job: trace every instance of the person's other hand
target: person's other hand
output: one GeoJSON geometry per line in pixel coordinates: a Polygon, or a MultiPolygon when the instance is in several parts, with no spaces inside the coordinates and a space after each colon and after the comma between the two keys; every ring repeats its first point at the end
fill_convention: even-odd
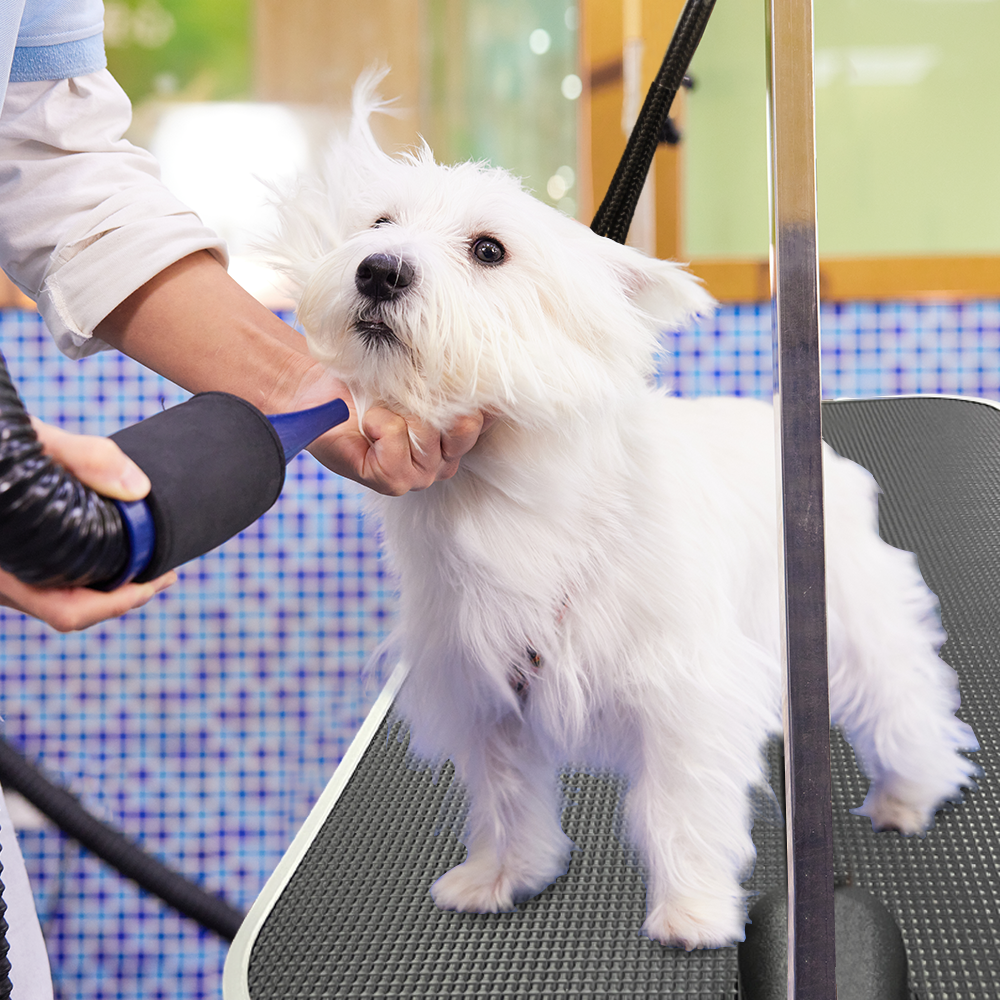
{"type": "Polygon", "coordinates": [[[455,475],[461,459],[476,443],[482,433],[493,421],[480,413],[458,418],[444,433],[380,407],[368,409],[363,417],[363,432],[359,426],[350,395],[345,391],[340,394],[351,410],[351,418],[321,437],[308,450],[327,467],[380,493],[397,496],[412,490],[421,490],[455,475]]]}
{"type": "MultiPolygon", "coordinates": [[[[178,578],[174,570],[148,583],[128,583],[106,594],[84,587],[54,587],[42,588],[23,583],[10,573],[0,570],[0,604],[40,619],[61,632],[80,630],[102,621],[119,616],[143,605],[178,578]]],[[[103,495],[124,501],[141,500],[150,490],[149,478],[108,438],[72,434],[32,418],[32,423],[46,454],[75,475],[84,483],[103,495]]]]}

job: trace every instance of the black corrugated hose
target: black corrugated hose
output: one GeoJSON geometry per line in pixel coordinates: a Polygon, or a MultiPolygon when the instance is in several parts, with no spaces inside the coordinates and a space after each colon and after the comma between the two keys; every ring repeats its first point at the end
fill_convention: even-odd
{"type": "MultiPolygon", "coordinates": [[[[0,880],[0,998],[6,1000],[11,996],[12,986],[10,978],[11,965],[8,956],[9,946],[7,940],[8,925],[5,918],[7,906],[3,899],[4,884],[0,880]]],[[[3,873],[3,865],[0,861],[0,878],[3,873]]]]}
{"type": "Polygon", "coordinates": [[[42,585],[70,584],[92,586],[117,581],[129,559],[129,543],[120,513],[114,503],[84,485],[44,453],[0,353],[0,567],[27,583],[42,585]]]}

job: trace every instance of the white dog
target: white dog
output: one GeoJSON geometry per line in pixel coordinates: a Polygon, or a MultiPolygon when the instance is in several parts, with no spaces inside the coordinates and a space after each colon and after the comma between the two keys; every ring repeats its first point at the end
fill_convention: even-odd
{"type": "MultiPolygon", "coordinates": [[[[457,415],[480,409],[498,417],[450,480],[400,498],[374,500],[402,589],[398,638],[410,670],[399,699],[418,755],[451,758],[470,796],[466,861],[440,877],[430,891],[441,909],[504,912],[564,873],[572,845],[560,827],[559,766],[570,761],[627,775],[626,827],[647,868],[647,936],[686,948],[728,946],[745,935],[745,879],[754,860],[748,792],[764,779],[762,745],[780,726],[781,699],[773,417],[764,403],[740,399],[675,400],[650,387],[658,334],[712,308],[711,298],[683,268],[614,243],[529,196],[509,173],[475,164],[438,166],[428,148],[394,158],[378,149],[367,120],[379,106],[370,77],[357,88],[350,134],[335,143],[324,177],[302,183],[285,205],[279,255],[300,288],[300,315],[313,353],[346,380],[361,408],[377,402],[443,429],[457,415]]],[[[861,811],[878,827],[920,834],[943,801],[958,798],[975,768],[958,750],[976,748],[974,734],[953,714],[959,705],[956,677],[935,654],[942,637],[933,600],[911,556],[880,541],[876,527],[876,487],[866,471],[826,450],[831,707],[872,782],[861,811]]]]}

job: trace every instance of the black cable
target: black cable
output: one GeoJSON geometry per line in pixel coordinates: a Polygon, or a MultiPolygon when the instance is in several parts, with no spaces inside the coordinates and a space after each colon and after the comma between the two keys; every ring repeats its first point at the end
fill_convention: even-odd
{"type": "Polygon", "coordinates": [[[689,65],[711,15],[716,0],[687,0],[679,19],[661,67],[648,92],[612,181],[591,225],[592,231],[621,243],[625,242],[631,221],[674,98],[683,81],[689,65]]]}
{"type": "MultiPolygon", "coordinates": [[[[144,851],[118,831],[89,813],[74,795],[50,781],[40,769],[29,761],[4,738],[0,736],[0,784],[18,792],[64,831],[122,874],[179,911],[228,941],[232,941],[245,916],[223,899],[207,892],[144,851]]],[[[4,997],[0,984],[0,1000],[4,997]]]]}

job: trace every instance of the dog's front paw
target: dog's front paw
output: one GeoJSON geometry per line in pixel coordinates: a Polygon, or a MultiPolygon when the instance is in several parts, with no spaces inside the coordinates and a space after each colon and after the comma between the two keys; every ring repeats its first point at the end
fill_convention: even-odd
{"type": "Polygon", "coordinates": [[[746,935],[746,907],[741,900],[734,898],[714,898],[707,896],[677,896],[665,903],[658,903],[650,912],[642,926],[643,933],[654,941],[676,948],[692,951],[696,948],[726,948],[743,940],[746,935]]]}
{"type": "Polygon", "coordinates": [[[485,913],[510,911],[514,909],[514,892],[510,879],[494,866],[487,866],[467,861],[451,869],[435,881],[430,890],[434,902],[440,909],[467,912],[485,913]]]}
{"type": "Polygon", "coordinates": [[[725,947],[734,945],[745,938],[745,908],[741,901],[730,898],[713,898],[707,897],[676,897],[670,901],[656,905],[648,915],[642,927],[643,932],[654,941],[689,951],[696,949],[725,947]]]}

